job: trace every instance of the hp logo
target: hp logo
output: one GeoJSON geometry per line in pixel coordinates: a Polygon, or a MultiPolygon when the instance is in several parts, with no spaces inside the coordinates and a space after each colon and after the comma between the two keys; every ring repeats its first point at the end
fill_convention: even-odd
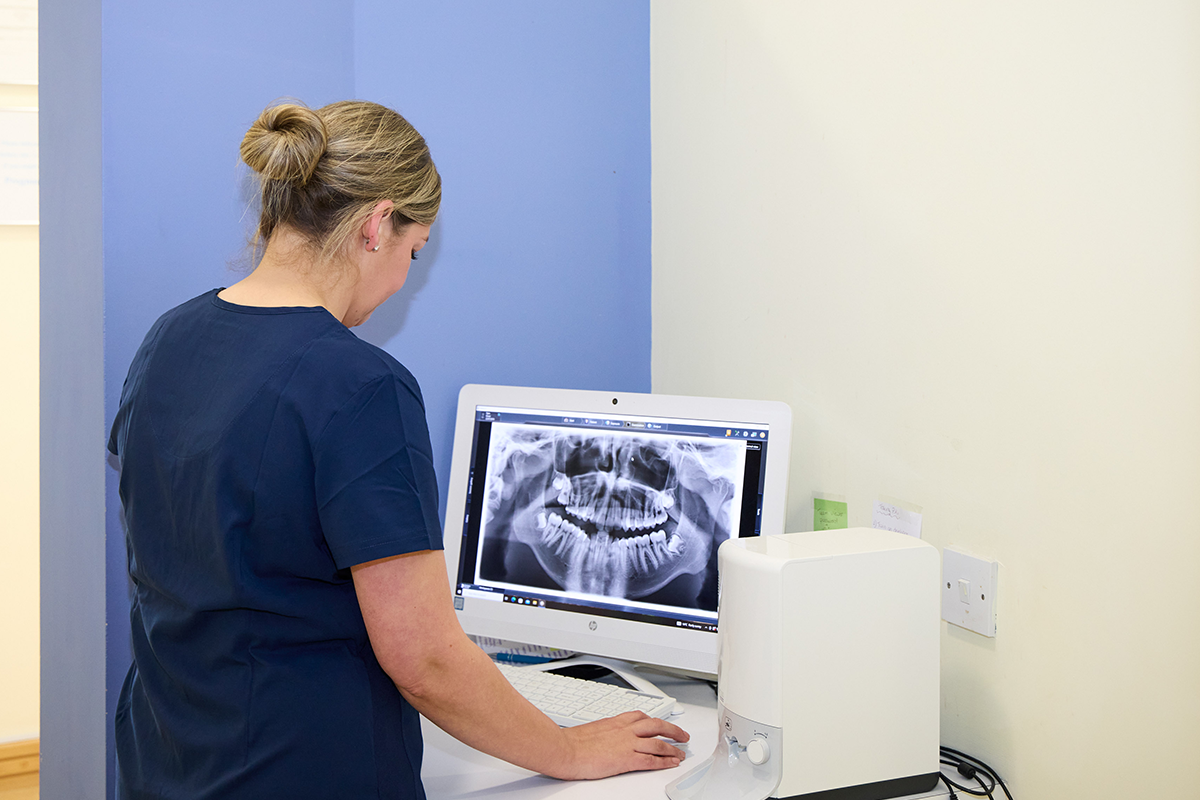
{"type": "Polygon", "coordinates": [[[588,625],[589,630],[593,631],[597,630],[598,624],[596,620],[591,620],[588,625]]]}

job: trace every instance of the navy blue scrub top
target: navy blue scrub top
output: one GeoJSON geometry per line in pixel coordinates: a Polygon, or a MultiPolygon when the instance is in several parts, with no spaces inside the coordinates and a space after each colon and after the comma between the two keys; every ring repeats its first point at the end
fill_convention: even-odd
{"type": "Polygon", "coordinates": [[[225,303],[213,290],[166,313],[152,327],[131,365],[108,446],[120,458],[120,486],[133,591],[131,610],[133,662],[115,713],[120,798],[422,798],[420,719],[378,665],[367,636],[348,568],[373,559],[442,547],[430,443],[419,387],[410,373],[387,353],[359,339],[323,308],[254,308],[225,303]]]}

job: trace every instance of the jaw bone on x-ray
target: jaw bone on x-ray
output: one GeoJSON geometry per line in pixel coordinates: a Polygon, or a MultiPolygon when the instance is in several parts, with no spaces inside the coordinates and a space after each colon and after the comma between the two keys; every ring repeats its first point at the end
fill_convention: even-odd
{"type": "Polygon", "coordinates": [[[484,579],[716,611],[716,547],[729,536],[734,519],[735,482],[743,466],[742,443],[675,436],[581,431],[569,428],[532,428],[494,424],[486,481],[480,574],[484,579]]]}

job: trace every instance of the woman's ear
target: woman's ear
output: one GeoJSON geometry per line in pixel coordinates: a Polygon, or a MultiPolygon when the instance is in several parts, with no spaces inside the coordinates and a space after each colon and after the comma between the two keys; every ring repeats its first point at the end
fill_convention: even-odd
{"type": "Polygon", "coordinates": [[[363,225],[361,231],[365,241],[365,250],[373,252],[378,251],[380,243],[380,234],[383,221],[389,217],[394,209],[394,203],[390,200],[382,200],[377,203],[373,209],[370,216],[363,225]]]}

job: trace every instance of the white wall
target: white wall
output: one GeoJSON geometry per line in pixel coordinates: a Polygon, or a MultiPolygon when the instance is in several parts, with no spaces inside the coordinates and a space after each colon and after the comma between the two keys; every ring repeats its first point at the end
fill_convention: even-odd
{"type": "Polygon", "coordinates": [[[870,504],[883,495],[922,507],[926,540],[1000,559],[999,635],[993,640],[944,626],[942,741],[991,761],[1023,798],[1194,796],[1195,778],[1184,766],[1200,746],[1200,287],[1200,6],[1192,2],[1030,3],[652,0],[653,390],[783,399],[795,412],[788,530],[811,530],[813,490],[846,495],[852,525],[870,525],[870,504]]]}
{"type": "MultiPolygon", "coordinates": [[[[0,564],[4,564],[5,578],[0,583],[0,708],[0,743],[38,737],[39,727],[39,467],[38,226],[0,225],[0,259],[8,302],[0,321],[0,372],[4,387],[0,394],[0,507],[4,514],[0,527],[0,564]]],[[[0,107],[37,107],[38,92],[36,86],[0,84],[0,107]]]]}

